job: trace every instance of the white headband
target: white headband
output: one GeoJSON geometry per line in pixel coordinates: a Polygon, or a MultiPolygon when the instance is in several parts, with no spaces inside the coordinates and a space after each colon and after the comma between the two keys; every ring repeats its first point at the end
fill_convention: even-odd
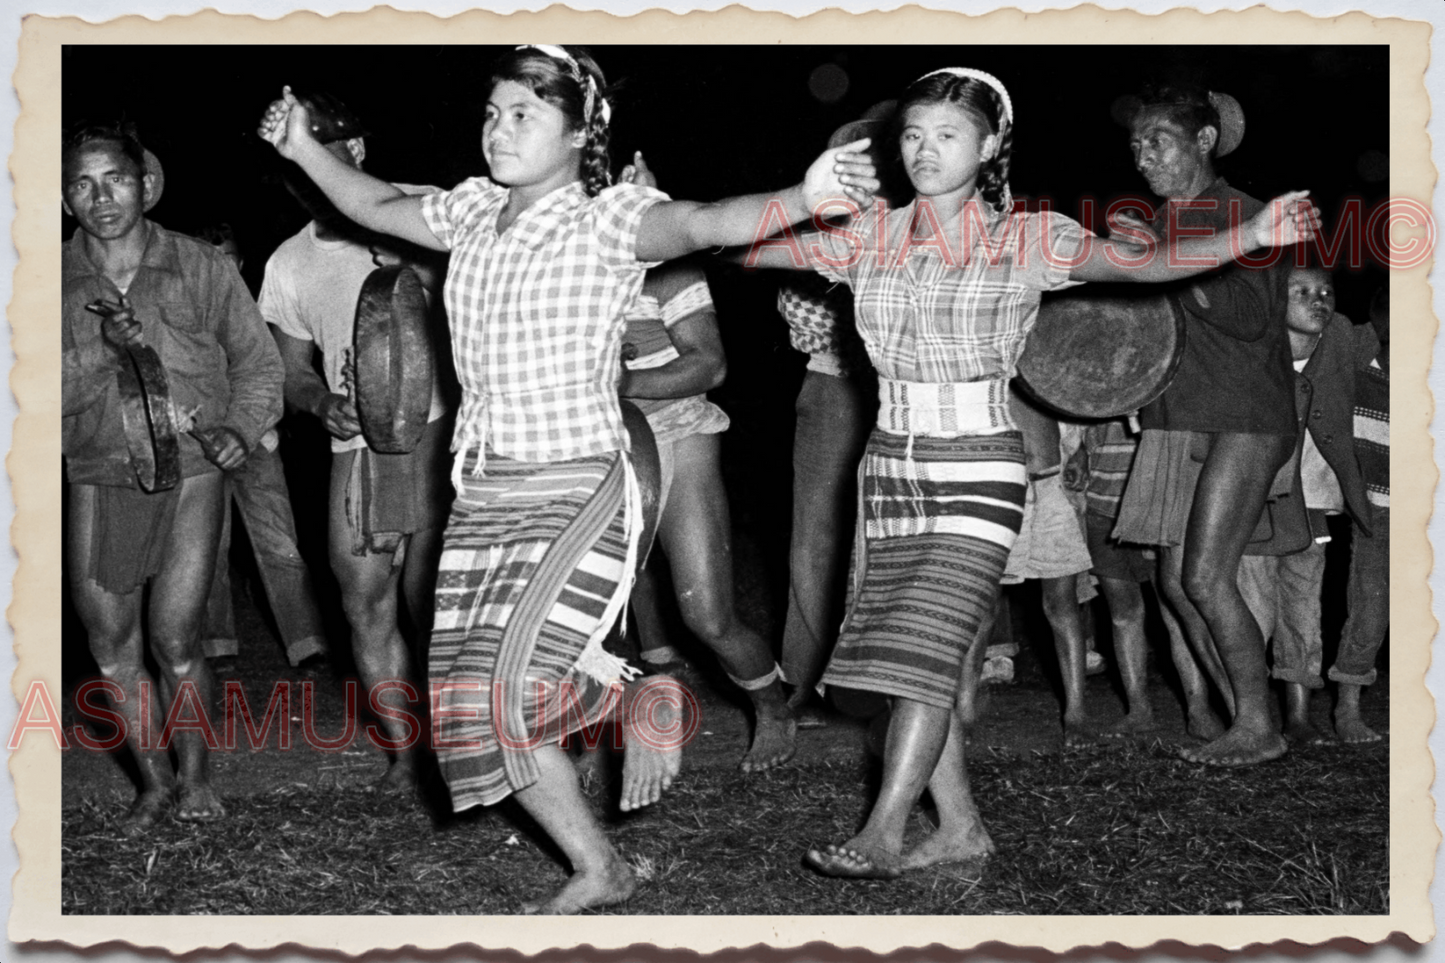
{"type": "Polygon", "coordinates": [[[585,91],[584,116],[589,121],[592,115],[594,103],[600,102],[600,111],[604,124],[610,124],[611,114],[611,107],[608,101],[600,95],[595,78],[589,71],[585,71],[576,59],[562,47],[556,45],[538,44],[519,45],[516,50],[534,49],[551,58],[565,62],[569,67],[574,78],[585,91]]]}
{"type": "Polygon", "coordinates": [[[938,74],[948,74],[962,78],[978,80],[992,87],[998,94],[1003,104],[1004,118],[1008,123],[1013,124],[1013,110],[1011,100],[1008,93],[1001,82],[994,76],[986,72],[972,68],[952,67],[937,69],[920,77],[914,82],[916,83],[938,74]]]}

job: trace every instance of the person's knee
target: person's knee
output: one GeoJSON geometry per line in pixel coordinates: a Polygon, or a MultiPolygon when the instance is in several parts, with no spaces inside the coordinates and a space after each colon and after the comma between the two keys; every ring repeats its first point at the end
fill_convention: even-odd
{"type": "Polygon", "coordinates": [[[1108,586],[1108,581],[1104,582],[1106,599],[1109,609],[1111,620],[1115,625],[1131,625],[1143,622],[1145,611],[1143,596],[1135,583],[1125,583],[1115,586],[1108,586]]]}
{"type": "Polygon", "coordinates": [[[1186,567],[1181,580],[1183,592],[1188,601],[1200,608],[1207,608],[1219,604],[1232,595],[1237,595],[1237,564],[1233,566],[1220,565],[1208,560],[1202,560],[1197,563],[1186,567]]]}
{"type": "Polygon", "coordinates": [[[690,631],[705,643],[711,645],[724,640],[733,632],[734,614],[725,600],[710,597],[713,593],[691,586],[678,586],[677,596],[684,622],[690,631]]]}
{"type": "Polygon", "coordinates": [[[176,634],[157,632],[151,640],[151,651],[157,665],[163,674],[176,678],[185,678],[193,675],[204,661],[198,635],[194,633],[176,634]]]}
{"type": "Polygon", "coordinates": [[[1041,583],[1042,606],[1049,622],[1056,625],[1059,620],[1078,619],[1078,605],[1073,576],[1068,577],[1044,579],[1041,583]]]}
{"type": "Polygon", "coordinates": [[[365,633],[394,624],[396,616],[395,588],[388,579],[380,585],[372,584],[369,580],[342,587],[342,608],[349,624],[357,633],[365,633]]]}

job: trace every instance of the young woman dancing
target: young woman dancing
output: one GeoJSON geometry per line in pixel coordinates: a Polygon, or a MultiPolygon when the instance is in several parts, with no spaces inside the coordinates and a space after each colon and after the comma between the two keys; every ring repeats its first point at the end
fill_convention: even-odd
{"type": "MultiPolygon", "coordinates": [[[[1037,314],[1041,292],[1084,281],[1165,281],[1204,270],[1179,263],[1198,254],[1223,261],[1268,244],[1292,243],[1311,234],[1313,210],[1301,193],[1286,195],[1250,221],[1214,235],[1172,241],[1172,257],[1093,237],[1078,224],[1056,213],[1014,214],[1007,180],[1014,121],[1010,97],[997,79],[976,69],[948,68],[925,75],[908,88],[899,105],[901,160],[918,196],[864,232],[827,232],[803,250],[810,267],[853,288],[858,329],[879,376],[880,412],[862,464],[859,530],[847,619],[823,684],[885,694],[894,702],[885,745],[883,786],[863,830],[845,843],[808,851],[807,862],[827,876],[890,878],[923,865],[984,856],[994,848],[969,793],[962,725],[955,709],[964,659],[986,620],[1023,513],[1025,470],[1021,437],[1009,414],[1008,383],[1037,314]],[[939,829],[905,854],[903,834],[908,814],[927,786],[939,811],[939,829]]],[[[775,242],[753,253],[762,267],[797,267],[792,250],[775,242]]]]}
{"type": "MultiPolygon", "coordinates": [[[[627,899],[636,884],[632,871],[606,839],[558,742],[570,731],[595,723],[612,707],[627,667],[601,648],[629,592],[641,521],[618,397],[623,312],[640,291],[646,268],[699,249],[749,244],[770,205],[793,222],[804,221],[824,198],[848,195],[865,205],[877,185],[870,160],[845,148],[823,153],[800,184],[775,196],[758,195],[705,204],[671,201],[658,192],[633,185],[609,186],[609,105],[602,73],[590,56],[575,48],[524,46],[502,57],[493,70],[481,138],[490,178],[470,178],[451,191],[418,199],[339,161],[311,138],[306,109],[287,90],[265,113],[259,134],[302,168],[344,214],[365,227],[452,254],[445,292],[462,400],[454,443],[456,500],[446,533],[430,661],[437,751],[456,809],[497,802],[512,793],[569,858],[574,875],[555,895],[527,909],[559,914],[627,899]]],[[[680,722],[653,704],[623,707],[635,718],[651,718],[662,731],[640,739],[638,725],[628,726],[621,807],[627,810],[655,802],[677,772],[680,722]]],[[[630,690],[624,702],[647,699],[647,686],[630,690]]]]}

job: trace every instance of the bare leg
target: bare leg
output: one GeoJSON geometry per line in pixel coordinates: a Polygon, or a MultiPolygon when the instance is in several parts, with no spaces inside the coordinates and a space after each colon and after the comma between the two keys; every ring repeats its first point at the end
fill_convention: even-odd
{"type": "Polygon", "coordinates": [[[678,651],[669,644],[662,612],[659,584],[660,580],[653,567],[658,561],[658,553],[654,553],[649,562],[640,568],[635,579],[629,604],[636,623],[639,650],[642,659],[650,664],[663,665],[676,661],[678,651]]]}
{"type": "Polygon", "coordinates": [[[630,897],[637,884],[632,871],[607,839],[583,795],[572,763],[557,745],[544,745],[532,751],[540,772],[538,781],[515,794],[518,801],[566,855],[573,872],[568,882],[545,902],[524,904],[525,913],[574,914],[584,909],[623,901],[630,897]]]}
{"type": "MultiPolygon", "coordinates": [[[[765,678],[777,665],[764,639],[739,619],[735,608],[729,519],[719,464],[719,440],[717,435],[691,435],[676,442],[674,478],[659,527],[659,536],[668,557],[679,604],[686,626],[716,654],[723,667],[735,679],[745,681],[765,678]]],[[[756,727],[751,748],[740,763],[743,771],[762,771],[785,763],[795,754],[796,720],[784,697],[781,683],[776,680],[748,691],[755,710],[756,727]]]]}
{"type": "Polygon", "coordinates": [[[1193,655],[1183,630],[1170,604],[1161,597],[1160,611],[1168,635],[1172,660],[1182,686],[1186,700],[1187,722],[1186,727],[1189,734],[1197,738],[1212,740],[1224,734],[1225,726],[1210,706],[1209,691],[1205,677],[1193,655]]]}
{"type": "Polygon", "coordinates": [[[1316,745],[1332,741],[1313,724],[1309,717],[1310,691],[1305,685],[1286,681],[1285,686],[1286,698],[1285,727],[1284,736],[1292,743],[1316,745]]]}
{"type": "Polygon", "coordinates": [[[1383,737],[1377,732],[1365,724],[1360,713],[1359,701],[1363,686],[1358,684],[1339,683],[1334,719],[1336,732],[1341,742],[1349,744],[1366,744],[1380,741],[1383,737]]]}
{"type": "Polygon", "coordinates": [[[995,852],[995,846],[983,823],[972,796],[966,768],[966,746],[963,722],[956,711],[950,717],[947,736],[941,755],[927,786],[939,814],[939,827],[933,834],[903,856],[903,869],[910,870],[941,863],[982,859],[995,852]]]}
{"type": "Polygon", "coordinates": [[[1130,736],[1148,733],[1158,729],[1149,696],[1147,674],[1147,643],[1144,627],[1144,600],[1139,583],[1109,576],[1099,576],[1100,586],[1109,608],[1116,659],[1127,698],[1127,714],[1107,734],[1113,736],[1130,736]]]}
{"type": "MultiPolygon", "coordinates": [[[[166,547],[165,561],[153,581],[149,609],[150,645],[160,672],[163,705],[169,707],[183,679],[192,682],[203,711],[210,715],[214,700],[214,678],[201,650],[199,638],[213,576],[223,511],[230,511],[224,499],[223,475],[216,473],[183,480],[174,526],[166,547]]],[[[222,818],[226,811],[209,780],[208,748],[203,734],[192,729],[176,732],[173,742],[179,762],[176,819],[201,822],[222,818]]]]}
{"type": "Polygon", "coordinates": [[[863,830],[844,844],[809,850],[806,860],[818,871],[830,876],[895,879],[905,869],[901,853],[905,827],[912,808],[933,776],[949,734],[953,711],[902,698],[895,698],[884,754],[883,785],[863,830]]]}
{"type": "MultiPolygon", "coordinates": [[[[346,470],[334,461],[331,482],[329,541],[330,560],[342,594],[342,606],[352,630],[353,655],[363,684],[370,691],[382,681],[411,679],[407,647],[398,624],[398,594],[402,568],[393,564],[394,554],[385,552],[356,555],[352,553],[352,533],[345,514],[346,470]]],[[[390,767],[381,782],[382,789],[406,789],[416,784],[418,751],[414,745],[394,751],[390,767]]],[[[401,744],[408,735],[404,720],[388,717],[377,720],[388,741],[401,744]]]]}
{"type": "MultiPolygon", "coordinates": [[[[1231,716],[1235,713],[1234,695],[1227,671],[1210,634],[1208,625],[1185,593],[1182,582],[1182,566],[1185,553],[1183,547],[1160,547],[1159,552],[1159,566],[1160,578],[1158,585],[1162,599],[1166,626],[1171,628],[1171,650],[1175,652],[1176,669],[1181,661],[1177,643],[1182,639],[1188,642],[1189,663],[1200,665],[1219,691],[1231,716]]],[[[1220,735],[1224,731],[1221,724],[1220,735]]]]}
{"type": "Polygon", "coordinates": [[[982,622],[964,661],[956,704],[956,716],[966,731],[976,725],[986,703],[979,698],[980,682],[983,665],[987,655],[988,644],[1002,603],[1001,595],[996,593],[991,607],[987,610],[986,619],[982,622]]]}
{"type": "Polygon", "coordinates": [[[1063,716],[1064,740],[1066,746],[1088,745],[1094,741],[1095,733],[1088,720],[1084,694],[1085,668],[1085,641],[1076,596],[1074,576],[1040,579],[1044,612],[1052,630],[1065,692],[1065,706],[1063,716]]]}
{"type": "Polygon", "coordinates": [[[119,686],[125,697],[112,705],[124,721],[127,742],[141,771],[141,792],[121,826],[127,834],[143,832],[169,810],[174,800],[175,781],[168,755],[153,748],[162,728],[154,682],[145,668],[141,616],[141,588],[125,594],[110,593],[89,577],[93,548],[93,518],[97,493],[93,486],[71,485],[68,554],[68,578],[77,612],[86,629],[89,647],[103,677],[119,686]],[[139,696],[141,684],[149,688],[152,696],[143,704],[139,696]],[[145,746],[141,742],[142,729],[150,734],[145,746]]]}
{"type": "Polygon", "coordinates": [[[1285,740],[1273,727],[1269,709],[1263,637],[1239,591],[1236,574],[1247,539],[1255,527],[1273,477],[1291,453],[1288,437],[1220,433],[1215,436],[1200,477],[1186,533],[1182,580],[1186,595],[1203,617],[1226,668],[1235,699],[1234,720],[1225,735],[1197,749],[1186,749],[1183,754],[1189,761],[1222,766],[1249,765],[1279,757],[1287,750],[1285,740]]]}

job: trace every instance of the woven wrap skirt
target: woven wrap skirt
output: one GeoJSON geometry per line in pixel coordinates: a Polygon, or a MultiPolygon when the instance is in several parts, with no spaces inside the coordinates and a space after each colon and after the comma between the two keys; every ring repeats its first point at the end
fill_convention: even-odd
{"type": "Polygon", "coordinates": [[[630,589],[629,538],[626,506],[628,482],[624,455],[613,453],[552,464],[518,462],[492,454],[487,457],[485,478],[470,477],[455,501],[445,535],[436,592],[436,617],[428,659],[433,703],[433,742],[456,810],[495,803],[540,778],[533,750],[603,722],[621,695],[621,679],[602,680],[579,664],[591,639],[616,619],[616,598],[630,589]]]}
{"type": "Polygon", "coordinates": [[[1021,525],[1026,486],[1022,435],[1016,431],[955,437],[905,436],[874,430],[860,466],[860,510],[845,622],[822,684],[903,697],[941,708],[953,708],[965,657],[991,613],[1006,562],[1021,525]]]}

